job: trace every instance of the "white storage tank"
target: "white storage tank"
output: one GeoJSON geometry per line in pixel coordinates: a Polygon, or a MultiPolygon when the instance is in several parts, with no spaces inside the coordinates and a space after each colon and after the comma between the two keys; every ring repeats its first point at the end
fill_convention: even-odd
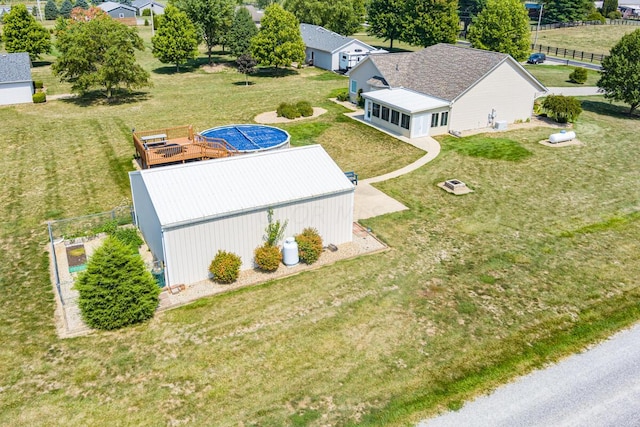
{"type": "Polygon", "coordinates": [[[287,237],[284,242],[282,252],[283,250],[283,263],[288,266],[293,266],[299,263],[298,245],[294,237],[287,237]]]}
{"type": "Polygon", "coordinates": [[[568,131],[570,132],[562,131],[559,133],[557,133],[550,135],[549,140],[550,143],[558,143],[563,142],[570,141],[576,138],[576,135],[574,131],[568,131]]]}

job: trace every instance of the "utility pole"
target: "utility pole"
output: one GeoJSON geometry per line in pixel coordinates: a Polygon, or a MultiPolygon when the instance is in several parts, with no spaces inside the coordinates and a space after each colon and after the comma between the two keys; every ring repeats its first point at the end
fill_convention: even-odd
{"type": "Polygon", "coordinates": [[[156,35],[155,34],[154,23],[153,6],[153,0],[150,6],[151,14],[151,24],[152,36],[156,35]]]}
{"type": "Polygon", "coordinates": [[[539,3],[540,5],[539,15],[537,24],[535,36],[534,41],[534,49],[537,42],[539,29],[540,29],[541,21],[542,14],[543,8],[544,3],[539,3]]]}

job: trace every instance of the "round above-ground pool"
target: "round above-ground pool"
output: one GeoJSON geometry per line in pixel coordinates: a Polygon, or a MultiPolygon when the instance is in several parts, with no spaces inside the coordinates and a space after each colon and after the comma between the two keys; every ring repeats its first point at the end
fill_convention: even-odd
{"type": "Polygon", "coordinates": [[[290,139],[290,135],[284,130],[270,126],[254,124],[242,124],[217,127],[200,132],[203,137],[212,138],[220,138],[226,141],[240,152],[246,153],[271,150],[283,147],[288,147],[290,139]]]}

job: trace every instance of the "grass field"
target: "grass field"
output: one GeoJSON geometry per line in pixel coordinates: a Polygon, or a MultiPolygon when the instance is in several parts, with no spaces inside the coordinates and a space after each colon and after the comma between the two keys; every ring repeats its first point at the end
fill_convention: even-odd
{"type": "Polygon", "coordinates": [[[459,408],[461,400],[580,348],[639,318],[640,198],[637,137],[640,121],[626,117],[627,108],[594,97],[583,100],[584,113],[574,128],[585,145],[556,149],[538,144],[551,130],[539,128],[461,139],[441,137],[442,154],[425,168],[378,185],[411,209],[364,222],[393,249],[205,300],[159,315],[147,325],[60,341],[54,331],[53,295],[49,277],[45,220],[105,210],[130,199],[127,174],[133,152],[129,130],[192,123],[198,129],[221,124],[250,121],[257,113],[274,109],[280,101],[306,99],[330,111],[319,119],[287,126],[299,144],[320,142],[343,168],[372,176],[411,162],[421,153],[342,117],[343,108],[326,101],[327,93],[346,86],[346,81],[311,68],[282,77],[252,76],[253,86],[243,87],[243,76],[227,70],[211,74],[194,69],[175,76],[145,52],[140,61],[153,73],[154,87],[123,103],[68,101],[0,108],[0,188],[0,340],[0,425],[147,426],[186,424],[232,426],[404,425],[443,408],[459,408]],[[465,181],[475,192],[459,198],[441,191],[435,183],[454,177],[465,181]]]}
{"type": "Polygon", "coordinates": [[[588,70],[588,77],[586,82],[582,85],[577,84],[569,81],[569,75],[575,68],[573,67],[561,65],[542,65],[544,64],[533,65],[525,64],[524,67],[528,71],[535,77],[542,82],[548,87],[568,87],[591,86],[596,86],[600,76],[599,72],[592,70],[588,70]]]}
{"type": "MultiPolygon", "coordinates": [[[[547,46],[557,47],[594,53],[608,54],[610,48],[616,44],[622,36],[640,28],[640,26],[600,25],[596,26],[584,26],[540,31],[538,34],[537,44],[541,44],[547,46]]],[[[532,44],[536,33],[532,32],[531,38],[532,44]]]]}

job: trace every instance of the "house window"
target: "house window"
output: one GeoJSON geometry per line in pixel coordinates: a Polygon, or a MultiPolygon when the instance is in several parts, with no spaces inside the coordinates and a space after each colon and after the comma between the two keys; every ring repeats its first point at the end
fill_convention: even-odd
{"type": "Polygon", "coordinates": [[[432,113],[431,118],[431,127],[437,127],[438,125],[439,113],[432,113]]]}
{"type": "Polygon", "coordinates": [[[373,107],[372,114],[374,117],[380,117],[380,105],[376,103],[373,103],[373,107]]]}
{"type": "Polygon", "coordinates": [[[448,123],[448,112],[442,112],[440,122],[440,126],[446,126],[448,123]]]}
{"type": "Polygon", "coordinates": [[[357,81],[352,80],[351,83],[351,87],[350,91],[353,93],[357,93],[357,81]]]}
{"type": "Polygon", "coordinates": [[[387,121],[389,121],[389,108],[384,106],[382,106],[382,114],[381,119],[387,121]]]}
{"type": "Polygon", "coordinates": [[[411,128],[410,127],[410,116],[405,114],[402,114],[401,127],[407,129],[411,128]]]}
{"type": "Polygon", "coordinates": [[[399,118],[400,114],[398,111],[394,110],[392,110],[391,113],[391,123],[397,125],[399,124],[399,118]]]}

